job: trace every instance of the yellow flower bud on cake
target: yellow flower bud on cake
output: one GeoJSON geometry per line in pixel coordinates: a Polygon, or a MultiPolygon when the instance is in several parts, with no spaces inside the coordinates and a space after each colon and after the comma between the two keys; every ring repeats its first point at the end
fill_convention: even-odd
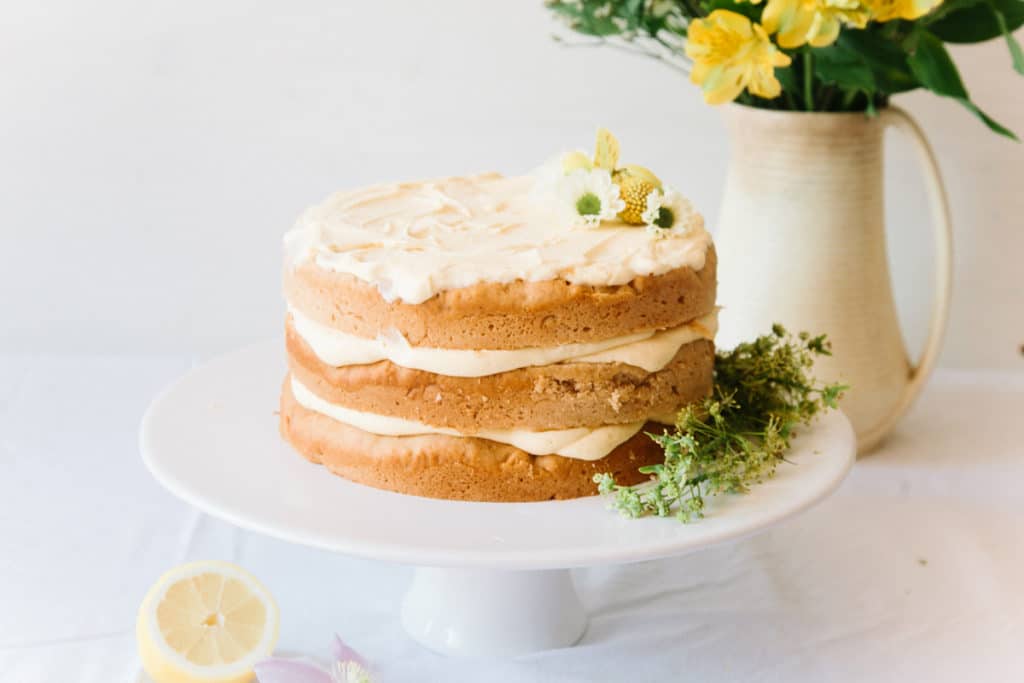
{"type": "Polygon", "coordinates": [[[604,128],[599,128],[597,132],[597,136],[595,148],[594,165],[597,167],[612,171],[618,164],[620,149],[619,143],[617,139],[611,132],[604,128]]]}
{"type": "Polygon", "coordinates": [[[658,187],[661,187],[662,182],[652,171],[645,167],[635,164],[627,164],[616,170],[617,173],[627,173],[632,176],[642,179],[658,187]]]}
{"type": "Polygon", "coordinates": [[[568,174],[578,170],[592,170],[593,164],[589,157],[584,153],[580,151],[574,151],[565,154],[561,159],[561,166],[564,174],[568,174]]]}
{"type": "Polygon", "coordinates": [[[623,222],[633,225],[645,225],[643,215],[646,209],[647,197],[654,191],[661,187],[661,181],[649,170],[641,166],[629,165],[614,171],[613,180],[620,188],[620,197],[625,203],[625,207],[618,215],[623,222]]]}

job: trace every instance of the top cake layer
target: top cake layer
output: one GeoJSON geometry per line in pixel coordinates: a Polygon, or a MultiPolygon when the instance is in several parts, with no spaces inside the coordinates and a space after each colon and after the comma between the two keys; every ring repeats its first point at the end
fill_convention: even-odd
{"type": "Polygon", "coordinates": [[[554,280],[597,287],[623,285],[639,277],[665,274],[678,269],[703,270],[711,240],[698,213],[688,217],[689,227],[660,238],[643,229],[614,222],[591,229],[573,228],[551,203],[539,201],[532,192],[534,181],[530,176],[509,178],[494,173],[417,182],[381,185],[336,194],[305,212],[285,238],[286,251],[293,266],[309,265],[353,277],[374,287],[385,301],[421,304],[439,293],[485,283],[536,282],[554,280]]]}

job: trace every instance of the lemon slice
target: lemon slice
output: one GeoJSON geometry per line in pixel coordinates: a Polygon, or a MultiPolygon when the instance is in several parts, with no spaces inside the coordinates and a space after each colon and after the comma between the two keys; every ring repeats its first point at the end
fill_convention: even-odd
{"type": "Polygon", "coordinates": [[[167,572],[154,584],[145,597],[138,613],[136,633],[140,657],[145,670],[156,683],[242,683],[252,680],[254,664],[272,653],[278,637],[279,621],[278,609],[268,590],[253,576],[241,568],[227,562],[203,561],[182,565],[167,572]]]}

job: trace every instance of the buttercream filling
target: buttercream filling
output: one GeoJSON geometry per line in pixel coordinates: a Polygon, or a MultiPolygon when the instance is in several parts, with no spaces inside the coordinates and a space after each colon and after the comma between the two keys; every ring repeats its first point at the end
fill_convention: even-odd
{"type": "Polygon", "coordinates": [[[311,261],[323,269],[349,274],[375,287],[385,300],[419,304],[440,292],[488,282],[565,280],[575,284],[598,286],[622,285],[639,276],[662,274],[681,267],[702,270],[711,240],[698,213],[687,218],[687,224],[661,236],[620,222],[606,222],[590,230],[573,227],[558,206],[536,199],[532,177],[506,177],[493,173],[473,176],[374,186],[336,194],[305,212],[284,238],[285,248],[294,266],[311,261]]]}
{"type": "Polygon", "coordinates": [[[417,421],[354,410],[325,400],[310,390],[293,376],[291,380],[291,389],[296,401],[305,408],[366,432],[383,436],[403,436],[436,434],[460,437],[476,437],[510,445],[532,455],[557,455],[570,458],[592,461],[605,457],[615,448],[639,432],[646,423],[642,422],[587,428],[535,431],[516,429],[503,430],[482,429],[471,432],[462,432],[448,428],[430,426],[417,421]]]}
{"type": "Polygon", "coordinates": [[[649,372],[659,371],[668,365],[684,345],[700,339],[713,339],[717,329],[717,313],[710,314],[674,328],[663,330],[650,330],[597,342],[508,350],[468,350],[413,346],[397,331],[371,339],[354,336],[316,322],[289,305],[295,331],[303,338],[318,358],[328,365],[336,367],[366,364],[387,360],[399,366],[453,377],[481,377],[526,367],[548,365],[565,362],[606,363],[623,363],[641,368],[649,372]]]}

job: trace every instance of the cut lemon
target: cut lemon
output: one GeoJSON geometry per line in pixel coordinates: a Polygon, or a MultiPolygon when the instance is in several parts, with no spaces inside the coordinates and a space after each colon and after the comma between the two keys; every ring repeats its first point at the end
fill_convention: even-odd
{"type": "Polygon", "coordinates": [[[272,653],[278,637],[279,621],[278,609],[268,590],[252,574],[228,562],[202,561],[183,565],[166,572],[149,590],[139,610],[136,631],[140,657],[145,670],[156,683],[242,683],[252,680],[254,664],[272,653]]]}

